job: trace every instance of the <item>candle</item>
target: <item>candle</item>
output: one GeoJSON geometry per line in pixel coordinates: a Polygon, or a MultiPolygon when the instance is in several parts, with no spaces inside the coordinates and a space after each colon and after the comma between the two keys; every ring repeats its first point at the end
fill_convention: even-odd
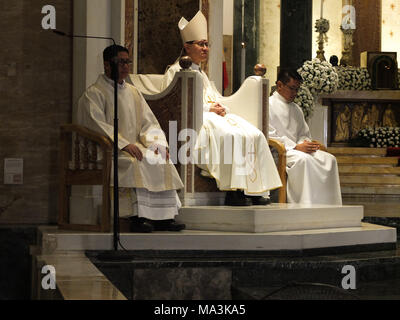
{"type": "Polygon", "coordinates": [[[324,0],[321,0],[321,11],[320,14],[322,20],[323,17],[323,6],[324,0]]]}
{"type": "Polygon", "coordinates": [[[246,47],[244,42],[242,42],[241,57],[241,83],[243,83],[245,79],[245,72],[246,60],[246,47]]]}

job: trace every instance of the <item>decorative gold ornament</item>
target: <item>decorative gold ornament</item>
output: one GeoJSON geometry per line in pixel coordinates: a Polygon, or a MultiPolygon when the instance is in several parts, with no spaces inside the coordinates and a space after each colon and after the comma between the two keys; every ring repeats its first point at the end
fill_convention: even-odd
{"type": "Polygon", "coordinates": [[[319,18],[321,19],[316,20],[315,26],[316,32],[320,34],[319,35],[317,40],[318,46],[317,56],[316,57],[322,61],[326,61],[324,54],[324,42],[328,42],[328,38],[326,34],[329,30],[330,26],[328,20],[324,18],[319,18]]]}
{"type": "Polygon", "coordinates": [[[342,57],[340,61],[340,65],[343,66],[353,66],[352,48],[354,44],[353,41],[353,35],[355,31],[355,29],[345,29],[341,26],[340,28],[343,33],[344,37],[343,38],[343,46],[342,57]]]}

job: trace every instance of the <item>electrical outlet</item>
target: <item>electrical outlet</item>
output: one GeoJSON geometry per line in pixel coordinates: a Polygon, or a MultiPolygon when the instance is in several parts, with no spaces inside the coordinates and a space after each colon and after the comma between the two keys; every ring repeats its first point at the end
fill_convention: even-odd
{"type": "Polygon", "coordinates": [[[23,184],[23,159],[21,158],[5,158],[4,161],[4,184],[23,184]]]}

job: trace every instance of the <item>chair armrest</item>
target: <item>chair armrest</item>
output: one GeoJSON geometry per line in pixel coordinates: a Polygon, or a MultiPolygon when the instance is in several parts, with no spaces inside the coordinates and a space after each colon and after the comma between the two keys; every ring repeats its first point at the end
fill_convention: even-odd
{"type": "Polygon", "coordinates": [[[320,148],[321,151],[328,152],[328,151],[325,145],[320,142],[317,140],[312,140],[312,142],[319,144],[320,148]]]}
{"type": "Polygon", "coordinates": [[[279,155],[283,155],[286,156],[286,149],[283,143],[275,139],[271,138],[269,138],[268,140],[269,146],[275,149],[276,149],[279,155]]]}
{"type": "Polygon", "coordinates": [[[113,144],[111,140],[107,137],[96,132],[83,126],[75,124],[65,124],[60,126],[61,132],[62,133],[72,133],[74,132],[85,138],[93,141],[97,143],[102,147],[106,149],[111,149],[113,148],[113,144]]]}
{"type": "Polygon", "coordinates": [[[282,183],[282,187],[279,190],[279,203],[286,203],[287,199],[287,194],[286,187],[287,183],[286,164],[286,149],[284,145],[284,144],[279,141],[269,137],[268,142],[270,147],[275,149],[277,151],[278,155],[278,162],[277,167],[280,178],[282,183]]]}
{"type": "Polygon", "coordinates": [[[230,112],[243,118],[250,123],[261,130],[263,129],[263,117],[267,116],[268,110],[263,110],[265,102],[266,106],[268,102],[268,93],[264,94],[263,87],[265,85],[268,91],[269,87],[268,80],[258,76],[251,76],[245,79],[245,80],[237,92],[230,96],[220,98],[219,101],[229,107],[230,112]]]}

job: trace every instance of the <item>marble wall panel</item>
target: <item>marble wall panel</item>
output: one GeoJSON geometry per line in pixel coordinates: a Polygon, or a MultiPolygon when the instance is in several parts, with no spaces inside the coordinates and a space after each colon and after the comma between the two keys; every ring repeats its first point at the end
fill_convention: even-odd
{"type": "Polygon", "coordinates": [[[164,73],[167,66],[173,64],[179,55],[182,48],[182,43],[177,24],[183,15],[189,22],[199,9],[199,0],[171,0],[167,1],[161,0],[139,0],[139,9],[138,18],[139,22],[138,49],[138,73],[164,73]]]}
{"type": "Polygon", "coordinates": [[[283,68],[297,68],[296,69],[302,65],[304,61],[312,59],[312,30],[313,26],[312,15],[312,0],[281,0],[281,23],[280,46],[280,67],[283,68]]]}
{"type": "Polygon", "coordinates": [[[232,270],[222,268],[162,268],[154,269],[135,269],[133,279],[133,300],[146,300],[150,299],[163,300],[227,300],[231,299],[232,270]]]}
{"type": "Polygon", "coordinates": [[[356,10],[356,29],[353,38],[354,45],[353,48],[353,60],[354,66],[360,66],[360,53],[364,51],[381,51],[381,11],[382,4],[381,0],[354,0],[353,3],[356,10]]]}
{"type": "MultiPolygon", "coordinates": [[[[0,3],[0,26],[4,45],[0,53],[0,199],[0,207],[8,207],[4,210],[0,210],[0,223],[36,224],[57,222],[57,210],[58,134],[60,124],[71,122],[72,44],[70,39],[57,36],[49,30],[42,30],[41,22],[44,16],[41,12],[47,1],[14,0],[0,3]],[[24,162],[24,180],[22,185],[4,185],[4,158],[22,158],[24,162]]],[[[66,32],[72,31],[72,1],[54,0],[51,4],[55,7],[57,28],[66,32]]]]}

